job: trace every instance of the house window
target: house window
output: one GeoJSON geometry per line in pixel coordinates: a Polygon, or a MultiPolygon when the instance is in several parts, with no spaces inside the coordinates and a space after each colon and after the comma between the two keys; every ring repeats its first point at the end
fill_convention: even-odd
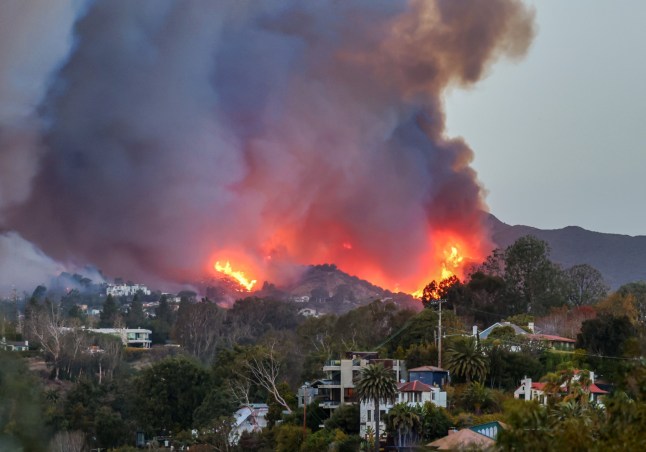
{"type": "Polygon", "coordinates": [[[367,422],[372,422],[371,419],[371,411],[369,410],[367,410],[367,422]]]}

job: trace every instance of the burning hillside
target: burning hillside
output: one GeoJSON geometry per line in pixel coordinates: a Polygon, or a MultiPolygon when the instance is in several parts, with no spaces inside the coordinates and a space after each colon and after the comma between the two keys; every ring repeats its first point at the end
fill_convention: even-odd
{"type": "MultiPolygon", "coordinates": [[[[470,165],[474,154],[462,139],[446,137],[442,96],[447,88],[473,86],[499,56],[519,57],[526,51],[533,33],[533,16],[518,0],[401,0],[324,2],[280,1],[194,2],[117,0],[91,3],[75,15],[71,37],[62,32],[68,47],[40,78],[46,86],[39,98],[29,97],[22,107],[40,105],[22,118],[2,119],[1,149],[21,149],[30,156],[0,167],[0,189],[21,195],[10,200],[0,198],[0,225],[18,231],[53,257],[64,261],[93,262],[110,274],[127,274],[139,279],[174,282],[198,279],[203,273],[225,272],[250,290],[265,281],[287,284],[299,277],[303,264],[333,262],[342,270],[392,291],[418,292],[429,280],[460,273],[465,263],[482,259],[489,251],[482,190],[470,165]],[[15,179],[19,167],[27,176],[15,179]]],[[[49,41],[38,33],[20,33],[20,49],[49,41]]]]}

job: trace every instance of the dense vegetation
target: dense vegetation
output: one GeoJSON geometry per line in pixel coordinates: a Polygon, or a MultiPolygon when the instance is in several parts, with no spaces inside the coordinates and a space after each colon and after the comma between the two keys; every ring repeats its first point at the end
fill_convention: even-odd
{"type": "Polygon", "coordinates": [[[78,291],[62,294],[40,286],[22,307],[9,300],[2,302],[2,332],[8,340],[30,340],[31,352],[0,352],[0,450],[84,450],[88,448],[125,448],[134,446],[137,431],[149,437],[168,438],[177,446],[192,445],[191,450],[283,450],[287,451],[354,450],[369,446],[371,438],[359,438],[359,414],[356,406],[341,407],[331,418],[315,403],[308,407],[304,430],[302,412],[296,410],[296,391],[304,382],[323,377],[322,364],[351,350],[377,350],[381,356],[406,360],[407,368],[438,364],[436,299],[442,299],[443,363],[452,371],[448,410],[429,405],[420,408],[396,407],[385,419],[388,433],[400,444],[423,444],[445,435],[449,427],[463,427],[495,419],[510,425],[498,442],[504,450],[635,449],[646,441],[646,367],[642,359],[646,338],[646,283],[635,282],[610,293],[597,270],[584,264],[564,270],[550,261],[546,243],[526,236],[504,250],[496,250],[462,282],[456,278],[428,284],[422,301],[427,308],[418,312],[401,308],[391,301],[375,301],[341,315],[302,317],[295,303],[259,298],[240,299],[230,309],[221,307],[207,299],[196,300],[194,293],[182,293],[179,304],[162,295],[151,316],[145,313],[142,296],[127,299],[103,298],[100,317],[87,316],[79,307],[78,291]],[[527,376],[558,388],[574,370],[590,369],[613,387],[602,409],[590,401],[584,385],[565,394],[557,390],[549,392],[546,406],[510,400],[521,379],[527,376]],[[472,324],[483,328],[505,319],[526,329],[531,321],[540,332],[576,338],[576,350],[553,350],[516,334],[512,327],[498,328],[483,342],[470,337],[472,324]],[[231,416],[240,404],[263,402],[269,404],[269,427],[260,433],[242,435],[237,445],[230,444],[231,416]],[[149,350],[124,348],[119,339],[70,326],[122,326],[151,328],[156,346],[149,350]],[[181,347],[163,346],[169,340],[181,347]]]}

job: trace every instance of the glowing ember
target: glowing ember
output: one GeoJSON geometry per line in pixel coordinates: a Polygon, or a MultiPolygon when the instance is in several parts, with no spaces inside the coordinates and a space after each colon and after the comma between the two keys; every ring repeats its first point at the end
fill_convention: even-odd
{"type": "Polygon", "coordinates": [[[253,279],[253,281],[245,276],[244,272],[240,271],[236,271],[232,269],[229,261],[227,261],[225,265],[221,265],[219,261],[217,261],[214,266],[215,270],[228,276],[234,279],[242,286],[248,291],[251,291],[252,287],[256,284],[257,280],[253,279]]]}

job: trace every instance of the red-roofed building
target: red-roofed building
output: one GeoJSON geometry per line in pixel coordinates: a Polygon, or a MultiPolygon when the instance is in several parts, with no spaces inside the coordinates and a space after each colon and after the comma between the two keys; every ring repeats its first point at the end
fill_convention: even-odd
{"type": "MultiPolygon", "coordinates": [[[[421,406],[427,402],[446,408],[447,404],[447,394],[438,387],[426,384],[418,380],[398,383],[398,391],[395,403],[404,403],[410,406],[421,406]]],[[[368,401],[362,401],[360,405],[360,436],[365,437],[368,428],[375,430],[374,413],[374,402],[370,400],[368,401]]],[[[393,403],[382,401],[380,405],[380,431],[385,433],[385,421],[386,415],[394,405],[393,403]]]]}
{"type": "MultiPolygon", "coordinates": [[[[514,398],[523,399],[527,401],[536,400],[542,404],[547,404],[547,396],[545,392],[546,383],[538,382],[532,382],[532,378],[526,378],[521,381],[521,385],[514,393],[514,398]]],[[[590,385],[580,388],[585,392],[590,394],[590,402],[594,402],[602,406],[604,406],[599,398],[609,393],[595,384],[595,372],[589,371],[590,385]]],[[[573,376],[569,383],[563,383],[560,388],[560,392],[565,395],[569,393],[569,386],[572,381],[578,381],[581,376],[581,372],[575,371],[573,376]]]]}
{"type": "Polygon", "coordinates": [[[525,337],[531,341],[535,341],[547,343],[549,347],[559,350],[574,350],[576,341],[572,339],[554,335],[542,334],[527,334],[525,337]]]}

